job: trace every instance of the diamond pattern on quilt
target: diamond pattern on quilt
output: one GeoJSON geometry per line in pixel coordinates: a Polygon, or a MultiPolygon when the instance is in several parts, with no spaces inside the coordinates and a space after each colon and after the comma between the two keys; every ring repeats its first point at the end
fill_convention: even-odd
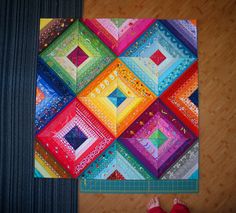
{"type": "Polygon", "coordinates": [[[128,127],[142,112],[146,108],[155,100],[156,96],[145,85],[120,59],[116,59],[90,84],[80,93],[78,95],[79,100],[92,112],[99,118],[99,119],[116,137],[122,133],[124,129],[128,127]],[[118,94],[121,97],[117,97],[118,94]]]}
{"type": "Polygon", "coordinates": [[[101,40],[118,56],[120,56],[122,52],[140,36],[155,20],[153,19],[84,19],[83,21],[101,40]]]}
{"type": "Polygon", "coordinates": [[[160,50],[158,50],[154,53],[153,54],[150,58],[156,65],[160,65],[166,58],[165,55],[164,56],[160,50]]]}
{"type": "Polygon", "coordinates": [[[37,70],[36,111],[35,173],[35,177],[74,178],[120,180],[188,179],[198,179],[198,99],[197,38],[195,22],[188,20],[127,19],[40,19],[40,36],[39,59],[37,70]]]}
{"type": "Polygon", "coordinates": [[[102,124],[76,99],[75,99],[67,105],[37,136],[37,140],[47,149],[49,150],[65,170],[73,177],[77,177],[103,150],[113,142],[114,138],[102,124]]]}
{"type": "Polygon", "coordinates": [[[154,176],[139,162],[131,152],[125,148],[122,144],[116,141],[98,158],[82,175],[82,177],[88,179],[99,179],[122,180],[136,180],[134,179],[143,180],[150,180],[154,179],[154,176]]]}
{"type": "Polygon", "coordinates": [[[195,142],[196,136],[184,125],[182,123],[162,102],[158,99],[144,111],[142,115],[131,125],[123,133],[118,139],[128,148],[139,156],[139,157],[150,171],[159,178],[189,147],[195,142]]]}
{"type": "Polygon", "coordinates": [[[115,106],[117,108],[124,102],[127,97],[121,92],[119,88],[116,88],[108,97],[108,98],[115,106]]]}
{"type": "Polygon", "coordinates": [[[50,44],[50,46],[40,53],[41,58],[48,64],[75,93],[79,92],[105,68],[114,58],[114,54],[85,26],[79,21],[75,20],[67,29],[50,44]]]}
{"type": "Polygon", "coordinates": [[[87,136],[85,136],[83,132],[76,126],[72,128],[64,137],[68,143],[72,146],[74,150],[78,150],[76,149],[78,148],[87,140],[87,136]]]}
{"type": "Polygon", "coordinates": [[[197,63],[195,62],[192,66],[188,68],[188,70],[179,77],[179,79],[172,84],[167,91],[162,94],[161,98],[165,104],[171,108],[177,115],[179,115],[189,128],[197,135],[198,135],[198,78],[197,63]]]}
{"type": "Polygon", "coordinates": [[[88,57],[88,56],[79,46],[77,47],[67,56],[76,67],[79,67],[88,57]]]}
{"type": "Polygon", "coordinates": [[[62,81],[43,61],[39,59],[38,61],[37,68],[37,82],[36,97],[36,101],[37,107],[36,105],[35,125],[36,133],[42,129],[52,118],[56,116],[56,114],[64,108],[74,97],[73,93],[72,93],[68,87],[64,85],[62,81]]]}
{"type": "Polygon", "coordinates": [[[196,60],[196,56],[183,44],[181,40],[176,37],[161,21],[157,20],[154,24],[149,27],[147,31],[143,34],[126,50],[121,55],[121,57],[135,57],[150,58],[158,67],[158,95],[160,95],[163,91],[167,89],[170,84],[171,84],[196,60]]]}

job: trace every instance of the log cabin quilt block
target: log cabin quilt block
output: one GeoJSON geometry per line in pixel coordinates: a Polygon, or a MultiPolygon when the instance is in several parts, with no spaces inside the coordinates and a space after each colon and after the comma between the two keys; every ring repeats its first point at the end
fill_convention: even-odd
{"type": "Polygon", "coordinates": [[[35,177],[52,178],[73,178],[123,180],[187,179],[198,179],[198,156],[199,148],[198,135],[198,84],[197,29],[195,20],[126,19],[100,19],[48,18],[40,20],[39,50],[37,66],[36,108],[35,117],[35,177]]]}

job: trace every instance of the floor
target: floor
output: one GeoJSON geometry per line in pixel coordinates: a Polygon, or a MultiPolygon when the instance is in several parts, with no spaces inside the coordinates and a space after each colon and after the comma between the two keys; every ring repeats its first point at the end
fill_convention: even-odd
{"type": "MultiPolygon", "coordinates": [[[[185,194],[177,196],[189,204],[192,213],[221,213],[236,212],[236,170],[236,107],[236,69],[236,47],[235,43],[236,33],[236,0],[217,0],[213,1],[205,0],[192,1],[188,0],[168,1],[150,0],[85,0],[84,3],[84,17],[88,18],[97,17],[135,17],[140,18],[147,17],[151,17],[167,19],[190,19],[194,18],[198,20],[199,51],[200,115],[200,190],[198,194],[185,194]]],[[[89,213],[93,212],[98,213],[144,213],[146,208],[146,204],[153,195],[130,195],[80,194],[80,213],[89,213]]],[[[159,195],[164,208],[169,211],[173,199],[176,195],[159,195]]]]}

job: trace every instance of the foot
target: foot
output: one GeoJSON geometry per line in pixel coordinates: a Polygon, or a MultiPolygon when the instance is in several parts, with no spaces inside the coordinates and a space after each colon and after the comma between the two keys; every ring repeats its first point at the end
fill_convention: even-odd
{"type": "Polygon", "coordinates": [[[186,206],[186,204],[184,202],[177,198],[175,198],[174,201],[174,205],[179,204],[186,206]]]}
{"type": "Polygon", "coordinates": [[[156,207],[160,207],[160,202],[158,197],[155,197],[151,199],[147,206],[148,211],[149,210],[156,207]]]}

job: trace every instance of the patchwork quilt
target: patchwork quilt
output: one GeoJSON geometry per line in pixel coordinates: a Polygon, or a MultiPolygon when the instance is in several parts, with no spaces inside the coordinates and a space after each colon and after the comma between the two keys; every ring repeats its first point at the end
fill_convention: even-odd
{"type": "Polygon", "coordinates": [[[189,179],[198,179],[198,154],[199,150],[198,135],[198,82],[197,47],[197,32],[195,20],[125,19],[57,19],[40,19],[39,53],[37,67],[36,107],[35,120],[35,177],[56,178],[75,178],[121,180],[189,179]]]}

